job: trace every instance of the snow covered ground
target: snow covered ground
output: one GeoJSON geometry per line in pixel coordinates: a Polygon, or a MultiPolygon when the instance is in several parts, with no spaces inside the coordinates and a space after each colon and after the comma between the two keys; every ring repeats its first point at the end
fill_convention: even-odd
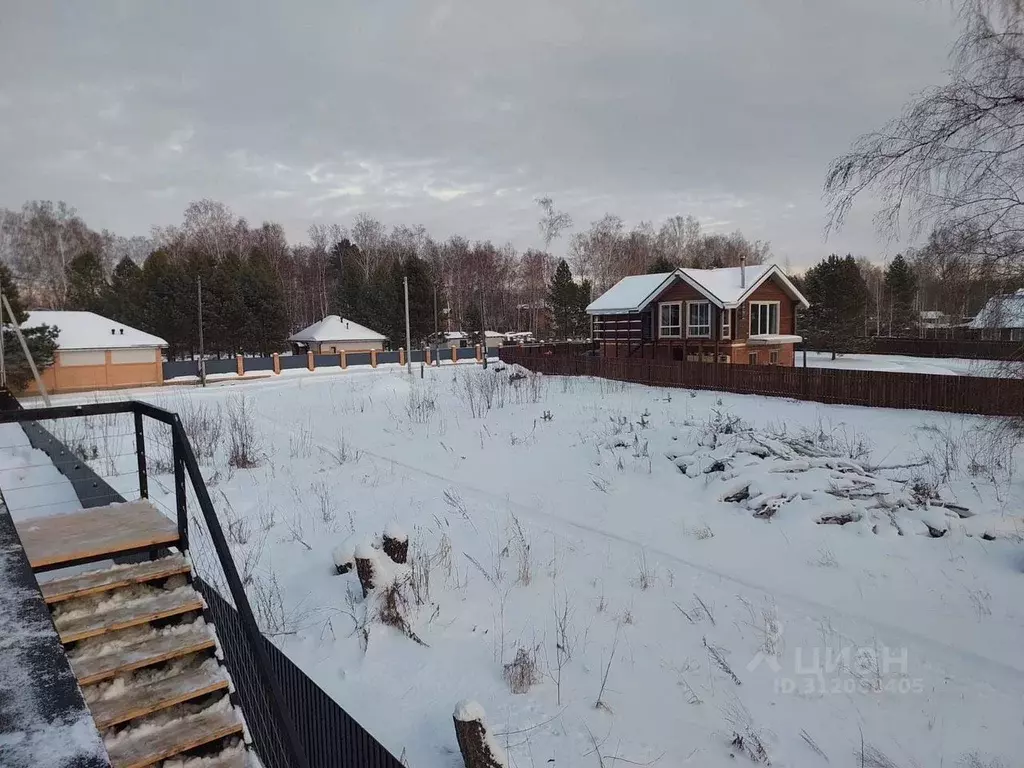
{"type": "MultiPolygon", "coordinates": [[[[773,766],[1007,766],[1020,764],[1024,662],[1019,652],[1024,623],[1024,483],[1012,472],[1024,455],[994,420],[646,387],[598,380],[524,376],[501,366],[429,368],[424,381],[395,370],[359,370],[192,389],[142,390],[134,395],[182,413],[261,617],[273,640],[390,749],[416,767],[459,766],[451,713],[461,699],[480,701],[513,766],[650,764],[715,768],[770,761],[773,766]],[[364,600],[354,573],[336,574],[331,550],[375,539],[392,522],[409,533],[412,569],[389,569],[403,579],[404,631],[380,623],[376,599],[364,600]],[[248,422],[255,431],[234,453],[255,459],[251,469],[230,467],[232,438],[248,422]],[[512,693],[505,671],[526,693],[512,693]]],[[[64,436],[86,451],[125,453],[112,436],[127,430],[105,417],[64,436]]],[[[170,476],[157,474],[150,487],[157,503],[173,510],[170,476]]],[[[159,435],[151,431],[150,458],[167,465],[159,435]]],[[[134,477],[115,477],[130,498],[138,494],[134,477]]]]}
{"type": "MultiPolygon", "coordinates": [[[[839,355],[835,360],[831,360],[831,354],[822,352],[807,352],[807,367],[844,369],[849,370],[870,370],[894,372],[987,377],[1001,376],[1006,364],[998,361],[951,358],[928,358],[896,355],[850,354],[839,355]]],[[[797,352],[796,359],[797,366],[803,366],[803,352],[797,352]]]]}

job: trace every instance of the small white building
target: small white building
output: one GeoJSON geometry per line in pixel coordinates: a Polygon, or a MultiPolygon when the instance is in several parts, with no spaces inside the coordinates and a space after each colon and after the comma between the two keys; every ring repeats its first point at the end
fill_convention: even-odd
{"type": "Polygon", "coordinates": [[[290,343],[304,346],[316,354],[335,354],[342,351],[349,352],[383,350],[385,336],[364,326],[336,315],[330,315],[321,320],[294,334],[287,339],[290,343]]]}

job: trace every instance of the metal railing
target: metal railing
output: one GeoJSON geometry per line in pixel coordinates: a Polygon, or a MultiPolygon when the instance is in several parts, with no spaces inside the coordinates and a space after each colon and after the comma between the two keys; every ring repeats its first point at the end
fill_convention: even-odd
{"type": "Polygon", "coordinates": [[[24,409],[7,392],[0,399],[0,423],[21,423],[29,435],[47,446],[55,466],[71,480],[78,496],[96,497],[96,483],[102,483],[103,504],[126,499],[92,472],[87,462],[38,422],[131,414],[140,498],[150,498],[150,481],[159,482],[152,474],[147,439],[161,444],[158,436],[146,430],[147,418],[169,433],[173,472],[174,510],[164,509],[176,519],[181,551],[189,550],[196,586],[207,602],[207,613],[217,628],[226,663],[257,754],[267,768],[310,768],[322,766],[373,766],[377,768],[397,768],[400,763],[267,639],[261,633],[191,443],[177,414],[139,401],[125,401],[24,409]],[[341,733],[324,727],[340,723],[341,733]],[[301,737],[295,722],[302,722],[301,737]]]}

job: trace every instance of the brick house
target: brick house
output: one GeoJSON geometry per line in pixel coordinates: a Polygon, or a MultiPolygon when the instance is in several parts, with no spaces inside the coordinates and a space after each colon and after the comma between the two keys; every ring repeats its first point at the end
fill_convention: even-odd
{"type": "Polygon", "coordinates": [[[598,341],[603,355],[651,359],[793,366],[795,344],[803,340],[796,332],[796,307],[810,305],[776,264],[714,269],[679,269],[670,273],[626,277],[589,305],[586,310],[592,321],[593,338],[598,341]]]}

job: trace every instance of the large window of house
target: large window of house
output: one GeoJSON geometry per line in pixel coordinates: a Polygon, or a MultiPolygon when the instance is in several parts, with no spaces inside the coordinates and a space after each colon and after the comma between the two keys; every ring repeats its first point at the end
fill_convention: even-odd
{"type": "Polygon", "coordinates": [[[779,302],[750,302],[750,335],[779,334],[779,314],[780,306],[779,302]]]}
{"type": "Polygon", "coordinates": [[[674,302],[672,303],[663,303],[659,305],[659,338],[681,338],[682,334],[681,309],[681,302],[674,302]]]}
{"type": "Polygon", "coordinates": [[[721,309],[721,339],[726,340],[731,339],[731,319],[732,311],[728,309],[721,309]]]}
{"type": "Polygon", "coordinates": [[[703,301],[698,301],[694,302],[687,302],[688,310],[687,336],[693,338],[710,338],[711,334],[711,306],[709,302],[703,301]]]}

